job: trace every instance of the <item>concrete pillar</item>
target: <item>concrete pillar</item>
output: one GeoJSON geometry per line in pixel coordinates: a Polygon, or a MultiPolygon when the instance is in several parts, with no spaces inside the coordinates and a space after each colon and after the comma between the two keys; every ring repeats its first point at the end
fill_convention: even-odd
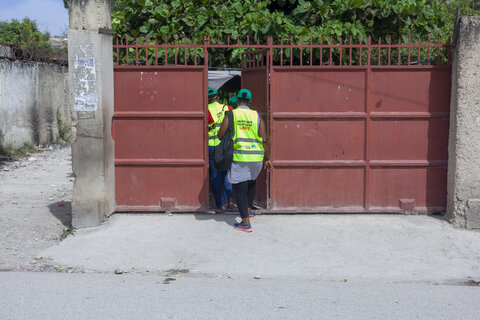
{"type": "Polygon", "coordinates": [[[462,17],[459,22],[458,29],[458,36],[453,54],[452,69],[452,85],[449,146],[448,177],[447,219],[459,227],[471,229],[480,229],[480,16],[474,17],[462,17]]]}
{"type": "Polygon", "coordinates": [[[111,126],[113,114],[113,65],[111,23],[110,0],[69,0],[69,28],[68,37],[70,94],[72,109],[72,124],[75,136],[72,148],[73,171],[75,175],[72,209],[72,226],[78,228],[96,226],[103,222],[108,216],[114,212],[114,146],[111,134],[111,126]]]}

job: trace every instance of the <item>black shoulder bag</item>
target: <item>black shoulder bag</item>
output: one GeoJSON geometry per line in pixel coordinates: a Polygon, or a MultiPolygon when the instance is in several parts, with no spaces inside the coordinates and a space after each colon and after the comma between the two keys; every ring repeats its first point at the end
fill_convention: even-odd
{"type": "Polygon", "coordinates": [[[215,146],[214,151],[214,167],[219,171],[225,171],[230,169],[233,159],[233,148],[234,126],[234,121],[233,112],[230,110],[224,113],[228,117],[229,123],[229,127],[225,135],[221,141],[219,145],[215,146]]]}

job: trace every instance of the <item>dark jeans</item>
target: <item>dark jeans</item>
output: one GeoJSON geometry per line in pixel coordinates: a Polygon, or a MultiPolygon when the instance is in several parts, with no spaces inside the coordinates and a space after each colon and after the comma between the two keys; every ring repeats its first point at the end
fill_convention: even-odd
{"type": "Polygon", "coordinates": [[[217,207],[219,207],[227,205],[227,199],[232,197],[232,185],[228,182],[226,177],[227,171],[222,172],[215,169],[214,164],[214,147],[209,146],[209,176],[211,184],[217,207]]]}
{"type": "Polygon", "coordinates": [[[233,190],[235,197],[236,203],[240,213],[242,219],[248,218],[249,214],[248,213],[248,208],[253,208],[253,202],[256,190],[256,180],[251,180],[243,182],[237,184],[233,184],[233,190]]]}

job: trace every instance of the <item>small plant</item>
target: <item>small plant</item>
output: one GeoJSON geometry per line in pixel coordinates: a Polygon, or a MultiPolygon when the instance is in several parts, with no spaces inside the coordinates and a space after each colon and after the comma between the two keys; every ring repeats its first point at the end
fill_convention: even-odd
{"type": "Polygon", "coordinates": [[[18,148],[14,148],[11,144],[4,146],[0,146],[0,155],[5,156],[8,158],[24,158],[29,156],[34,153],[38,152],[32,144],[28,143],[24,143],[22,147],[18,148]]]}
{"type": "Polygon", "coordinates": [[[70,143],[70,138],[71,129],[69,126],[64,123],[61,117],[61,113],[60,108],[57,108],[57,125],[59,134],[59,138],[67,143],[70,143]]]}
{"type": "Polygon", "coordinates": [[[60,239],[62,240],[66,239],[69,235],[74,235],[75,231],[75,229],[70,225],[67,227],[65,227],[61,235],[60,234],[60,239]]]}
{"type": "Polygon", "coordinates": [[[17,151],[17,153],[21,154],[23,156],[27,156],[31,154],[36,153],[38,152],[32,144],[28,143],[24,143],[22,147],[20,147],[17,151]]]}

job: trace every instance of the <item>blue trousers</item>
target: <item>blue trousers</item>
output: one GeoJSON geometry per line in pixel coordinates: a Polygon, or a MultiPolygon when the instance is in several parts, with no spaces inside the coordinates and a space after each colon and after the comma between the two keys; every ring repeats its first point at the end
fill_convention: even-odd
{"type": "Polygon", "coordinates": [[[209,146],[209,177],[216,203],[216,207],[227,206],[227,199],[232,197],[232,186],[227,180],[227,171],[222,172],[215,169],[214,164],[214,147],[209,146]]]}

